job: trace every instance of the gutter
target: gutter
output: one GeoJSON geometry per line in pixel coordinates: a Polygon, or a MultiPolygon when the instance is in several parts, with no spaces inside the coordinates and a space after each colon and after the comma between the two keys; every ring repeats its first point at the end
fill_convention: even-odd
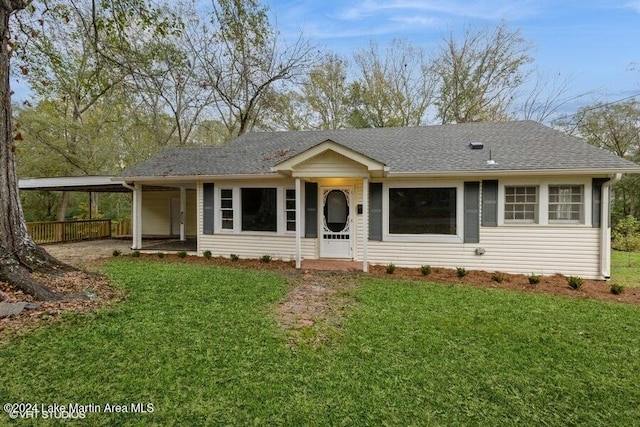
{"type": "Polygon", "coordinates": [[[622,173],[617,173],[610,178],[610,180],[603,183],[601,190],[601,203],[600,244],[600,273],[602,278],[606,280],[610,280],[611,260],[611,235],[610,212],[610,187],[620,181],[622,177],[622,173]]]}

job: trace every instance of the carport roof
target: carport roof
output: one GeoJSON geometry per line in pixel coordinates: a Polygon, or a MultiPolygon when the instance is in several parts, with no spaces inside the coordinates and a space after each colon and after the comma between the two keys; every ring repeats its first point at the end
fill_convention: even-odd
{"type": "Polygon", "coordinates": [[[37,178],[28,178],[19,180],[19,189],[23,190],[69,191],[92,192],[129,192],[132,191],[122,185],[125,181],[112,176],[79,176],[75,177],[59,177],[37,178]]]}

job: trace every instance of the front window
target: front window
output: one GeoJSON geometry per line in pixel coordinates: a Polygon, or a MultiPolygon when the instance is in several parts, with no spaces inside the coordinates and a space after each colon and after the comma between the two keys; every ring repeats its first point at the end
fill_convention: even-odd
{"type": "Polygon", "coordinates": [[[568,222],[579,223],[583,222],[583,186],[577,185],[556,185],[554,186],[549,186],[549,221],[558,222],[568,222]]]}
{"type": "Polygon", "coordinates": [[[295,190],[291,189],[286,189],[285,200],[285,205],[286,227],[286,231],[296,231],[296,197],[295,190]]]}
{"type": "Polygon", "coordinates": [[[518,222],[533,223],[537,222],[538,204],[537,191],[537,187],[533,186],[513,186],[511,187],[505,187],[505,208],[504,212],[505,218],[505,222],[518,222]]]}
{"type": "Polygon", "coordinates": [[[221,228],[224,229],[233,230],[234,225],[233,212],[233,189],[221,189],[221,228]]]}
{"type": "Polygon", "coordinates": [[[390,188],[389,193],[389,234],[398,234],[417,235],[425,234],[456,235],[456,188],[390,188]]]}
{"type": "Polygon", "coordinates": [[[242,231],[269,231],[273,232],[277,231],[277,195],[276,188],[241,188],[242,206],[242,231]]]}

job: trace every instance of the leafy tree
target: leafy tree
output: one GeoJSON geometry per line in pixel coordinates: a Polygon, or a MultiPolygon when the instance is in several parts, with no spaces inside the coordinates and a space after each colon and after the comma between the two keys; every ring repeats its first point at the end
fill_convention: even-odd
{"type": "MultiPolygon", "coordinates": [[[[579,109],[577,113],[565,120],[556,121],[555,124],[563,129],[568,133],[581,137],[594,146],[607,150],[623,158],[636,162],[640,161],[640,102],[633,99],[621,103],[607,104],[599,102],[579,109]]],[[[640,178],[634,175],[626,175],[615,187],[614,219],[630,215],[637,217],[640,215],[640,178]]]]}
{"type": "Polygon", "coordinates": [[[631,253],[640,249],[640,220],[631,215],[627,215],[624,219],[619,220],[613,231],[613,247],[622,251],[628,252],[628,266],[631,266],[631,253]]]}
{"type": "Polygon", "coordinates": [[[200,19],[192,4],[178,3],[182,15],[181,19],[188,24],[178,34],[171,34],[162,39],[148,43],[146,47],[154,61],[146,61],[132,76],[133,83],[131,89],[141,101],[146,111],[154,120],[165,121],[167,117],[171,119],[170,133],[158,135],[157,143],[159,147],[189,145],[192,134],[197,128],[206,111],[214,105],[216,98],[215,91],[206,84],[206,74],[197,58],[198,47],[206,44],[207,32],[200,32],[200,26],[191,23],[198,23],[200,19]]]}
{"type": "Polygon", "coordinates": [[[301,89],[284,92],[270,91],[265,95],[260,123],[260,127],[272,130],[284,128],[288,130],[320,129],[338,129],[347,127],[350,113],[350,107],[349,86],[347,80],[348,65],[346,61],[335,54],[327,53],[321,59],[317,65],[313,67],[301,83],[301,89]]]}
{"type": "Polygon", "coordinates": [[[518,89],[525,80],[527,73],[523,66],[533,61],[529,54],[531,45],[523,39],[518,30],[512,31],[503,23],[495,28],[467,29],[462,40],[458,41],[451,32],[434,59],[433,69],[438,78],[438,88],[436,97],[437,115],[442,123],[459,123],[479,121],[498,121],[507,119],[509,109],[518,89]]]}
{"type": "Polygon", "coordinates": [[[191,48],[195,50],[200,67],[206,79],[203,83],[203,90],[212,89],[216,96],[217,117],[224,123],[232,137],[242,134],[256,125],[265,96],[278,84],[285,85],[303,76],[316,59],[313,48],[301,37],[291,44],[284,45],[269,21],[266,8],[260,5],[254,0],[218,0],[213,2],[212,23],[217,27],[213,28],[205,21],[200,21],[198,33],[204,35],[191,43],[191,48]]]}
{"type": "MultiPolygon", "coordinates": [[[[15,161],[16,144],[24,138],[19,128],[14,132],[12,125],[11,104],[9,84],[10,57],[9,52],[9,23],[11,16],[29,6],[27,0],[5,0],[0,3],[0,179],[0,279],[40,300],[59,299],[63,296],[52,291],[31,276],[33,272],[51,274],[71,268],[57,261],[33,241],[27,232],[22,208],[18,194],[18,184],[15,161]]],[[[101,2],[91,1],[92,13],[87,22],[96,34],[101,35],[93,41],[93,48],[101,53],[106,41],[118,41],[130,46],[127,37],[131,32],[125,25],[133,16],[138,17],[137,27],[142,33],[146,30],[160,32],[165,28],[158,19],[157,11],[151,7],[143,0],[106,0],[101,2]]],[[[13,43],[13,48],[22,55],[23,60],[29,59],[29,52],[23,45],[13,43]]],[[[41,2],[45,7],[41,9],[44,15],[55,8],[53,2],[41,2]]],[[[67,23],[65,17],[61,14],[59,24],[67,23]]],[[[34,7],[29,12],[36,15],[39,11],[34,7]]],[[[29,73],[29,68],[25,65],[24,72],[29,73]]]]}
{"type": "Polygon", "coordinates": [[[313,128],[320,129],[338,129],[347,127],[349,101],[347,79],[348,63],[335,54],[326,54],[317,66],[312,69],[302,86],[303,99],[314,116],[314,123],[313,128]]]}
{"type": "Polygon", "coordinates": [[[352,113],[351,124],[356,127],[418,126],[424,123],[426,109],[432,104],[434,83],[424,51],[402,40],[393,40],[382,54],[376,42],[371,42],[368,49],[355,53],[354,57],[360,77],[351,85],[352,113]]]}
{"type": "MultiPolygon", "coordinates": [[[[152,63],[163,49],[149,50],[157,38],[146,41],[144,36],[130,31],[130,27],[144,29],[153,19],[159,26],[145,36],[164,34],[169,25],[158,21],[163,17],[164,11],[152,8],[142,0],[132,0],[128,3],[97,2],[93,0],[49,0],[30,4],[30,13],[23,16],[18,23],[16,68],[20,69],[39,99],[52,100],[47,109],[49,113],[44,130],[30,133],[39,136],[38,141],[46,145],[66,166],[65,175],[82,175],[111,172],[115,169],[117,152],[99,136],[106,135],[103,127],[113,125],[114,117],[108,114],[110,99],[121,86],[147,63],[152,63]],[[143,9],[149,14],[130,13],[143,9]],[[105,158],[99,154],[107,154],[111,159],[105,158]]],[[[65,219],[70,195],[64,193],[58,216],[59,221],[65,219]]],[[[38,127],[30,121],[25,121],[23,127],[38,127]]]]}

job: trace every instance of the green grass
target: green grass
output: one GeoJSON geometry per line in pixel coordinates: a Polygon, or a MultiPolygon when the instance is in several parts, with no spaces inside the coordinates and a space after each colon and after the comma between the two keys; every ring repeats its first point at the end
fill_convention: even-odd
{"type": "MultiPolygon", "coordinates": [[[[286,295],[287,283],[276,273],[118,258],[107,264],[107,273],[127,292],[127,300],[113,308],[93,315],[69,316],[62,322],[11,342],[0,350],[4,379],[0,384],[2,402],[70,403],[90,404],[150,402],[155,406],[152,414],[89,414],[81,425],[563,425],[635,425],[640,417],[640,309],[634,306],[495,290],[384,279],[363,279],[355,294],[355,306],[344,322],[343,329],[320,347],[291,349],[273,313],[274,306],[286,295]]],[[[7,414],[0,414],[0,424],[8,422],[7,414]]]]}
{"type": "Polygon", "coordinates": [[[640,287],[640,252],[632,252],[632,253],[617,251],[612,251],[611,263],[612,271],[612,276],[611,281],[625,286],[626,287],[640,287]]]}

